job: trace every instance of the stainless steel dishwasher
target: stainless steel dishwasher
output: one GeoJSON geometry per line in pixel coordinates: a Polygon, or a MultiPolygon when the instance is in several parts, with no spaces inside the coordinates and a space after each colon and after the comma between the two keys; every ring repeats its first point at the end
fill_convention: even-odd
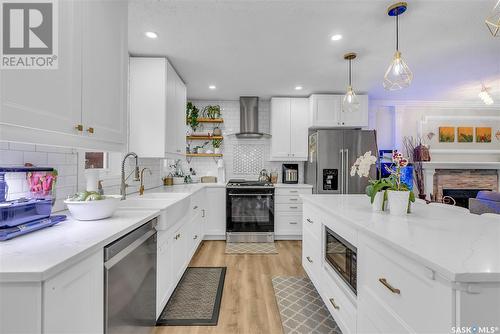
{"type": "Polygon", "coordinates": [[[105,323],[105,333],[112,334],[118,333],[122,334],[129,333],[150,333],[156,322],[156,249],[157,239],[156,233],[157,217],[112,243],[104,247],[105,285],[104,315],[105,323]]]}

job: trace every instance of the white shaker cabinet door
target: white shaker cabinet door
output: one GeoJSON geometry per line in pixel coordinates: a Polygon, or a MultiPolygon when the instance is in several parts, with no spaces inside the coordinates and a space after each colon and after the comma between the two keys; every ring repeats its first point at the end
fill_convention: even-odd
{"type": "Polygon", "coordinates": [[[226,199],[225,188],[206,188],[206,198],[207,202],[206,206],[206,216],[205,221],[204,232],[205,236],[209,239],[225,239],[226,227],[226,199]]]}
{"type": "Polygon", "coordinates": [[[290,153],[293,160],[307,160],[308,148],[308,131],[309,113],[308,115],[309,102],[307,98],[291,98],[291,110],[290,115],[291,123],[290,130],[291,128],[290,141],[290,153]]]}
{"type": "Polygon", "coordinates": [[[359,103],[359,107],[357,111],[343,112],[341,114],[341,120],[342,126],[353,127],[368,127],[368,95],[357,95],[359,103]]]}
{"type": "Polygon", "coordinates": [[[326,127],[336,127],[341,126],[340,114],[341,112],[341,96],[333,95],[322,95],[320,94],[316,95],[314,94],[310,96],[311,102],[311,106],[312,126],[319,127],[325,126],[326,127]]]}
{"type": "Polygon", "coordinates": [[[91,138],[118,143],[125,143],[126,131],[128,58],[128,41],[127,37],[128,25],[128,6],[126,1],[85,1],[83,13],[83,53],[82,80],[83,84],[82,91],[82,113],[83,133],[91,138]]]}
{"type": "Polygon", "coordinates": [[[103,252],[104,251],[100,250],[82,261],[54,276],[43,283],[43,333],[49,333],[53,334],[58,333],[103,333],[104,329],[104,303],[103,299],[104,293],[104,275],[103,252]]]}
{"type": "MultiPolygon", "coordinates": [[[[50,70],[0,70],[0,124],[7,124],[73,135],[80,135],[75,128],[81,121],[81,16],[80,11],[81,3],[74,1],[60,1],[58,5],[59,9],[59,52],[58,69],[50,70]]],[[[6,138],[2,136],[0,139],[8,140],[13,138],[6,138]]]]}
{"type": "Polygon", "coordinates": [[[272,98],[271,101],[271,160],[289,159],[290,155],[290,141],[291,121],[290,116],[291,98],[272,98]]]}

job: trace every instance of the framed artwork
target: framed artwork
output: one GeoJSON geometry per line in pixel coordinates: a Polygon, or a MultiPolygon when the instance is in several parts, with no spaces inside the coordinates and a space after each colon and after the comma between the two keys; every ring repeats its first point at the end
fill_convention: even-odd
{"type": "Polygon", "coordinates": [[[477,127],[476,130],[476,142],[479,143],[491,143],[492,137],[492,131],[491,127],[477,127]]]}
{"type": "Polygon", "coordinates": [[[455,128],[453,127],[439,127],[439,142],[448,143],[456,142],[455,141],[455,128]]]}
{"type": "Polygon", "coordinates": [[[457,138],[458,142],[468,143],[472,143],[474,138],[473,131],[473,127],[458,127],[457,130],[457,138]]]}

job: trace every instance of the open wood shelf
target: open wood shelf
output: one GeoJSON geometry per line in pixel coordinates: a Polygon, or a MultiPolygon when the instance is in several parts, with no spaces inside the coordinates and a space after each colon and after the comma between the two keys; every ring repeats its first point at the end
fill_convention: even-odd
{"type": "Polygon", "coordinates": [[[198,118],[197,121],[201,123],[222,123],[225,121],[221,118],[198,118]]]}
{"type": "Polygon", "coordinates": [[[186,157],[222,157],[223,155],[224,154],[207,153],[199,153],[197,154],[191,153],[187,154],[186,153],[186,157]]]}
{"type": "Polygon", "coordinates": [[[212,140],[214,139],[219,140],[217,139],[223,140],[223,136],[186,136],[186,139],[189,140],[212,140]]]}

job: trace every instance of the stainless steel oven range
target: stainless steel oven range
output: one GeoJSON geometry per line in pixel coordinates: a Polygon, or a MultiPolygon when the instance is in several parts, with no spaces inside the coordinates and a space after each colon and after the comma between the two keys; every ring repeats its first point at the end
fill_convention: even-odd
{"type": "Polygon", "coordinates": [[[268,182],[250,181],[238,179],[230,179],[227,185],[226,192],[227,209],[226,236],[227,242],[274,242],[274,188],[272,183],[268,182]]]}

